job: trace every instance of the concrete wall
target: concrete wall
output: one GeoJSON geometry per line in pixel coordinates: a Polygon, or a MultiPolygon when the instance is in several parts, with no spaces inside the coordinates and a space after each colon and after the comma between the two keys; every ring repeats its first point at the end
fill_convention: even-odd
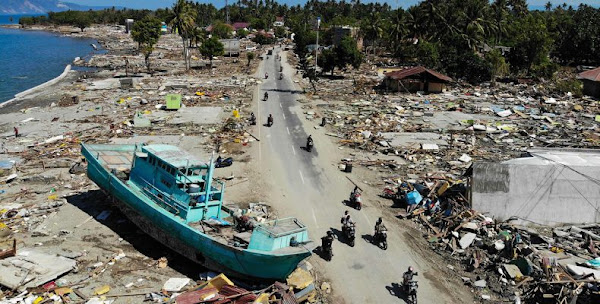
{"type": "Polygon", "coordinates": [[[600,178],[600,169],[596,166],[581,167],[583,166],[571,167],[581,173],[578,173],[564,166],[555,164],[549,165],[532,165],[488,163],[475,163],[473,167],[472,194],[472,205],[475,210],[486,213],[500,220],[505,220],[513,216],[519,217],[524,225],[536,223],[548,225],[557,225],[563,223],[581,223],[600,222],[600,178]],[[581,174],[595,178],[596,181],[587,178],[581,174]]]}

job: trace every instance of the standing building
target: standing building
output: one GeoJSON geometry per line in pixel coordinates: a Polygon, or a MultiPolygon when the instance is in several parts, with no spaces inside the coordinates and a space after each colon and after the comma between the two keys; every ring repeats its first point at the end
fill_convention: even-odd
{"type": "Polygon", "coordinates": [[[583,93],[586,95],[598,98],[600,98],[600,66],[598,68],[586,71],[579,74],[577,78],[581,79],[583,82],[583,93]]]}

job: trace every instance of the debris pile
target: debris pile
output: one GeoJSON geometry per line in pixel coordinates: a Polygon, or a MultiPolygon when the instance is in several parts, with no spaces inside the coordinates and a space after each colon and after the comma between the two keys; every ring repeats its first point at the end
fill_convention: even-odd
{"type": "Polygon", "coordinates": [[[402,182],[395,192],[393,187],[387,187],[382,196],[392,199],[397,203],[406,206],[406,212],[400,212],[397,216],[415,219],[426,231],[425,236],[431,248],[446,259],[454,262],[447,266],[460,274],[465,284],[471,286],[473,291],[483,300],[502,301],[514,301],[518,298],[526,303],[570,303],[575,300],[579,303],[596,303],[600,298],[600,263],[600,224],[551,228],[542,226],[526,227],[512,223],[513,219],[503,222],[499,222],[470,208],[466,197],[466,187],[462,182],[443,180],[432,182],[402,182]]]}

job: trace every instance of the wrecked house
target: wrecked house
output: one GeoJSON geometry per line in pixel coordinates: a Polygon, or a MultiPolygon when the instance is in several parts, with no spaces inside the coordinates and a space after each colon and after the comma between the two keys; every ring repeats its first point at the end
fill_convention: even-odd
{"type": "Polygon", "coordinates": [[[224,48],[224,55],[227,56],[239,56],[240,54],[240,40],[238,39],[220,39],[219,41],[223,44],[224,48]]]}
{"type": "Polygon", "coordinates": [[[472,179],[472,191],[471,196],[472,208],[501,220],[506,220],[512,217],[516,217],[525,224],[533,224],[556,225],[566,223],[585,223],[600,222],[600,151],[588,149],[537,149],[527,151],[527,156],[498,163],[490,163],[478,162],[473,164],[472,179]]]}
{"type": "Polygon", "coordinates": [[[595,97],[600,99],[600,66],[598,68],[586,71],[579,74],[577,78],[581,79],[583,82],[583,93],[586,95],[595,97]]]}
{"type": "Polygon", "coordinates": [[[447,76],[421,66],[418,66],[390,72],[384,74],[383,86],[389,91],[406,92],[413,92],[422,91],[430,93],[437,93],[444,92],[448,83],[453,80],[447,76]]]}

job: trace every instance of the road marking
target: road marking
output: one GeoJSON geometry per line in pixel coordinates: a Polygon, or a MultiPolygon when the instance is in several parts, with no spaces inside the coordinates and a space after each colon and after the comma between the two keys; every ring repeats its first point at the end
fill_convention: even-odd
{"type": "Polygon", "coordinates": [[[288,127],[286,127],[288,135],[291,135],[290,131],[288,127]]]}
{"type": "Polygon", "coordinates": [[[292,146],[293,154],[296,155],[296,152],[294,147],[292,144],[291,148],[292,146]]]}
{"type": "Polygon", "coordinates": [[[282,108],[282,104],[280,103],[279,102],[280,108],[282,108]]]}
{"type": "Polygon", "coordinates": [[[318,228],[319,228],[318,223],[315,212],[313,211],[315,210],[311,208],[313,218],[315,222],[315,224],[317,227],[318,228]]]}
{"type": "Polygon", "coordinates": [[[286,117],[284,113],[282,113],[284,121],[286,118],[286,117]]]}
{"type": "Polygon", "coordinates": [[[299,169],[299,173],[303,184],[305,184],[305,182],[301,171],[299,169]]]}

